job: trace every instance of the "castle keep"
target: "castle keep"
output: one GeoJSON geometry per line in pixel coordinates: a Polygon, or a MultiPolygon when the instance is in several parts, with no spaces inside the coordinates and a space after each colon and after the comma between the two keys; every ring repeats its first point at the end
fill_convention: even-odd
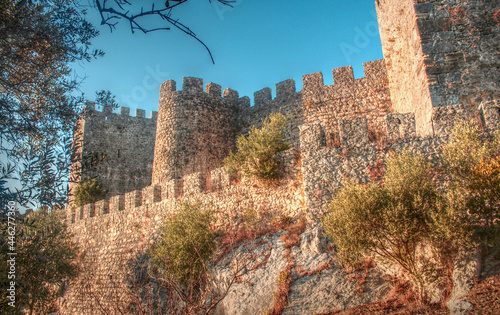
{"type": "MultiPolygon", "coordinates": [[[[114,281],[125,281],[117,275],[128,260],[147,249],[165,216],[173,212],[179,201],[196,200],[213,204],[219,211],[219,225],[230,224],[244,207],[278,212],[294,217],[305,215],[310,222],[318,222],[334,192],[346,178],[355,178],[364,183],[376,179],[388,153],[405,149],[424,155],[434,162],[439,161],[440,145],[447,140],[455,119],[475,119],[491,130],[499,128],[500,70],[500,4],[495,1],[405,0],[377,0],[376,4],[384,59],[364,63],[364,78],[354,79],[352,67],[333,69],[333,86],[324,86],[322,73],[303,75],[303,90],[297,92],[293,79],[276,84],[276,98],[272,98],[270,88],[264,88],[254,94],[254,106],[250,106],[249,97],[240,97],[236,91],[209,82],[204,88],[202,78],[184,78],[181,89],[171,80],[161,84],[159,110],[146,119],[144,110],[137,110],[134,117],[130,116],[128,108],[120,108],[120,114],[114,114],[109,106],[98,112],[90,102],[78,126],[75,138],[80,145],[84,159],[75,163],[83,168],[83,178],[96,177],[108,192],[108,199],[73,210],[67,208],[67,220],[77,239],[85,250],[87,263],[95,266],[92,280],[99,284],[96,292],[105,296],[110,289],[110,274],[114,281]],[[223,159],[235,148],[236,138],[269,114],[278,110],[291,118],[286,135],[292,148],[280,155],[287,172],[286,182],[274,190],[259,190],[258,186],[232,185],[222,168],[223,159]],[[91,168],[86,168],[92,159],[99,161],[91,168]]],[[[67,292],[64,306],[67,314],[91,314],[92,302],[77,282],[67,292]]]]}

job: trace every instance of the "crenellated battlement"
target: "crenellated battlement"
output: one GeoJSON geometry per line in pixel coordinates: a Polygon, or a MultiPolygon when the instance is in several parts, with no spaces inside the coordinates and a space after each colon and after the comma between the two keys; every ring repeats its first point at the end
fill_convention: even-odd
{"type": "Polygon", "coordinates": [[[150,185],[151,181],[152,164],[157,120],[157,111],[152,111],[149,118],[146,118],[146,111],[142,109],[135,109],[135,116],[130,116],[130,107],[121,107],[118,114],[113,112],[113,107],[105,105],[101,110],[96,110],[95,103],[87,101],[84,112],[75,132],[75,142],[80,144],[79,152],[81,159],[73,167],[74,177],[77,181],[95,178],[104,186],[111,196],[150,185]],[[129,172],[129,176],[123,176],[124,172],[129,172]]]}
{"type": "Polygon", "coordinates": [[[230,185],[229,177],[222,167],[211,171],[213,182],[209,190],[206,184],[206,180],[200,172],[187,175],[179,179],[175,179],[156,185],[147,186],[141,190],[136,190],[123,194],[117,195],[89,204],[76,208],[72,211],[66,208],[67,214],[67,223],[73,223],[90,218],[98,217],[119,212],[127,212],[142,206],[150,205],[168,200],[176,200],[184,196],[192,196],[203,193],[212,193],[221,190],[230,185]]]}
{"type": "Polygon", "coordinates": [[[177,83],[173,80],[169,80],[164,82],[160,87],[160,95],[164,97],[168,97],[179,96],[187,97],[191,95],[194,96],[198,96],[202,95],[215,98],[216,99],[223,99],[228,100],[230,104],[234,104],[235,101],[239,99],[239,95],[237,91],[227,88],[223,92],[220,85],[212,82],[206,84],[203,90],[203,79],[199,78],[191,77],[183,77],[183,87],[181,90],[177,90],[177,83]]]}
{"type": "Polygon", "coordinates": [[[103,105],[101,111],[96,110],[95,102],[87,102],[85,106],[85,113],[88,115],[92,115],[93,119],[98,119],[111,120],[119,118],[124,118],[126,117],[132,119],[145,119],[146,121],[150,120],[156,123],[157,117],[157,111],[151,111],[150,116],[146,119],[146,111],[142,109],[135,109],[135,116],[130,116],[130,107],[119,107],[119,113],[113,113],[113,106],[109,105],[103,105]]]}
{"type": "Polygon", "coordinates": [[[352,66],[343,67],[337,68],[332,70],[333,81],[333,85],[324,85],[323,74],[320,72],[308,74],[302,76],[303,86],[302,92],[310,91],[314,92],[318,89],[327,88],[331,88],[340,90],[347,89],[351,89],[355,88],[361,84],[364,85],[376,85],[385,84],[387,79],[387,73],[384,59],[363,63],[363,67],[365,76],[361,78],[355,79],[352,66]]]}

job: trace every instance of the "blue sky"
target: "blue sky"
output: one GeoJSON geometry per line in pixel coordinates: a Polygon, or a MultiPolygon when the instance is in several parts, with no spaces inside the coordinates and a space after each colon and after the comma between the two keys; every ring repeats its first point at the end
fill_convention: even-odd
{"type": "Polygon", "coordinates": [[[383,58],[376,19],[375,0],[329,0],[307,1],[283,0],[264,1],[238,0],[232,9],[207,0],[191,0],[175,11],[174,15],[191,28],[210,48],[215,59],[215,66],[211,61],[204,47],[191,38],[175,30],[145,34],[131,34],[127,24],[123,22],[112,33],[104,26],[99,26],[99,17],[90,9],[88,19],[97,25],[101,35],[93,41],[93,48],[104,49],[106,56],[88,63],[74,65],[74,69],[79,76],[86,76],[80,88],[88,99],[93,99],[96,91],[103,89],[109,90],[116,95],[119,105],[134,108],[146,109],[148,117],[151,110],[158,110],[159,85],[170,78],[177,82],[177,89],[181,89],[183,76],[203,77],[204,83],[215,82],[225,88],[231,88],[253,99],[253,92],[269,86],[275,96],[275,84],[292,77],[296,82],[297,91],[302,88],[301,75],[321,71],[324,76],[325,84],[332,84],[331,69],[352,64],[357,78],[363,76],[362,63],[383,58]]]}

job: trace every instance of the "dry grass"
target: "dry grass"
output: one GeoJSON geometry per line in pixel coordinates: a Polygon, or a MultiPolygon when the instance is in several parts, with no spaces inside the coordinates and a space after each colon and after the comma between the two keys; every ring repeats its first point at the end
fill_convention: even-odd
{"type": "Polygon", "coordinates": [[[300,221],[285,228],[286,229],[288,233],[282,236],[280,239],[284,242],[285,248],[291,248],[291,247],[300,245],[300,235],[302,234],[306,227],[306,223],[304,220],[300,220],[300,221]]]}
{"type": "MultiPolygon", "coordinates": [[[[396,281],[394,287],[384,300],[357,306],[346,310],[334,310],[328,313],[318,314],[319,315],[335,314],[344,315],[367,314],[380,315],[399,314],[397,315],[430,314],[448,314],[449,311],[442,305],[438,303],[430,304],[423,304],[419,302],[415,293],[413,292],[409,283],[401,281],[396,281]]],[[[475,315],[492,314],[490,315],[500,314],[500,275],[496,275],[485,279],[474,286],[467,297],[469,302],[473,304],[473,309],[467,314],[475,315]]]]}
{"type": "Polygon", "coordinates": [[[220,240],[218,244],[218,248],[213,262],[217,263],[223,259],[228,253],[242,244],[250,242],[255,240],[261,237],[266,234],[271,234],[276,232],[282,229],[282,227],[276,224],[277,225],[265,225],[254,230],[254,229],[251,230],[245,227],[239,227],[234,230],[225,230],[220,233],[220,240]]]}
{"type": "Polygon", "coordinates": [[[364,292],[364,285],[371,269],[377,266],[375,262],[374,262],[372,258],[366,258],[354,266],[354,268],[347,269],[346,272],[351,275],[347,276],[347,280],[351,282],[356,281],[358,286],[354,292],[357,294],[360,294],[364,292]]]}
{"type": "Polygon", "coordinates": [[[485,279],[475,285],[468,295],[468,299],[474,306],[472,310],[469,314],[500,314],[500,275],[496,275],[485,279]]]}

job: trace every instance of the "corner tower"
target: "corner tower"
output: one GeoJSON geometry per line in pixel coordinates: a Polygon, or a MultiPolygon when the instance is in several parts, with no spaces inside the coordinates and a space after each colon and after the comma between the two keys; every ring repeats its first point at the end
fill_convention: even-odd
{"type": "Polygon", "coordinates": [[[154,156],[152,180],[153,185],[158,184],[196,172],[200,172],[201,176],[205,179],[209,171],[222,165],[223,160],[234,145],[234,125],[233,121],[235,106],[238,100],[238,93],[227,88],[224,92],[224,97],[221,96],[221,87],[213,83],[207,84],[204,92],[202,79],[188,77],[183,79],[183,89],[177,92],[175,81],[171,80],[164,82],[160,88],[160,98],[154,156]]]}
{"type": "Polygon", "coordinates": [[[500,51],[498,47],[500,40],[500,1],[400,0],[376,0],[376,6],[384,56],[387,66],[393,110],[400,112],[410,112],[415,114],[417,133],[421,135],[431,135],[435,133],[435,116],[446,107],[454,105],[462,107],[466,113],[474,113],[481,103],[499,99],[500,65],[500,51]]]}

